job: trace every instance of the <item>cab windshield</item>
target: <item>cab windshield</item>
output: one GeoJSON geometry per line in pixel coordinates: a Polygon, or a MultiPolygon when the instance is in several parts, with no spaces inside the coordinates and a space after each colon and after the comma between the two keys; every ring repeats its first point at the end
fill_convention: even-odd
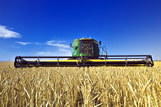
{"type": "Polygon", "coordinates": [[[92,47],[93,49],[92,44],[92,40],[82,40],[80,44],[81,48],[80,49],[80,53],[85,54],[92,54],[93,53],[92,50],[93,50],[92,47]]]}

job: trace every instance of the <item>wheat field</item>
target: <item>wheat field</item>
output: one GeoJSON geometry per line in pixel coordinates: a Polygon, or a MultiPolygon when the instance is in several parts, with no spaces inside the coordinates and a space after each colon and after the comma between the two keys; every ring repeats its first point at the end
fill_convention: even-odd
{"type": "Polygon", "coordinates": [[[46,106],[53,107],[112,107],[110,106],[117,107],[148,107],[152,106],[157,107],[161,106],[161,62],[155,62],[155,67],[91,67],[87,68],[67,67],[40,68],[23,68],[15,69],[11,63],[9,67],[7,62],[5,63],[0,63],[0,107],[16,107],[27,106],[34,107],[32,106],[42,107],[46,106]]]}

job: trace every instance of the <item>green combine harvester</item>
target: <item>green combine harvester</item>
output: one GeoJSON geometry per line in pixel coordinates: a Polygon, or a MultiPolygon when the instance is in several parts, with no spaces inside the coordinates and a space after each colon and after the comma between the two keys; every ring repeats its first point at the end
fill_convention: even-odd
{"type": "Polygon", "coordinates": [[[106,47],[102,47],[101,45],[101,41],[99,41],[99,44],[95,39],[89,38],[83,38],[81,39],[75,39],[73,45],[70,42],[70,46],[72,49],[72,56],[16,56],[15,59],[14,65],[16,68],[25,67],[73,67],[78,66],[76,67],[95,66],[144,66],[153,67],[154,63],[151,55],[107,55],[106,47]]]}

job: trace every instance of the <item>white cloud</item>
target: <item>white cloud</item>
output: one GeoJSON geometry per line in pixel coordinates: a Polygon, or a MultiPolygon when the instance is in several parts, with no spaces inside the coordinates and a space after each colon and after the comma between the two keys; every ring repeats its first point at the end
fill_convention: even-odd
{"type": "MultiPolygon", "coordinates": [[[[71,52],[70,51],[64,52],[60,52],[59,50],[57,51],[50,51],[42,52],[44,51],[40,52],[38,52],[34,55],[37,56],[72,56],[71,52]]],[[[39,60],[57,60],[57,58],[42,58],[39,60]]],[[[61,58],[58,60],[65,60],[68,58],[61,58]]]]}
{"type": "Polygon", "coordinates": [[[44,51],[40,52],[37,52],[36,55],[41,56],[71,56],[72,55],[70,51],[62,52],[58,50],[59,51],[55,51],[51,52],[53,51],[49,51],[43,52],[44,51]]]}
{"type": "Polygon", "coordinates": [[[52,56],[54,54],[51,52],[37,52],[36,55],[45,56],[43,55],[48,56],[52,56]]]}
{"type": "Polygon", "coordinates": [[[67,45],[61,43],[66,41],[60,41],[50,40],[52,41],[48,41],[47,40],[46,45],[53,46],[57,47],[58,48],[54,51],[49,50],[44,52],[44,51],[37,52],[36,55],[41,56],[71,56],[72,54],[70,49],[68,48],[71,48],[67,45]]]}
{"type": "Polygon", "coordinates": [[[22,45],[27,45],[32,43],[29,42],[14,42],[19,44],[22,45]]]}
{"type": "Polygon", "coordinates": [[[47,43],[45,44],[52,46],[54,46],[60,48],[71,48],[67,45],[58,43],[57,44],[55,40],[50,40],[52,41],[47,41],[47,43]]]}
{"type": "Polygon", "coordinates": [[[64,42],[63,43],[67,41],[62,40],[63,41],[58,41],[56,42],[61,43],[64,42]]]}
{"type": "Polygon", "coordinates": [[[21,36],[19,33],[12,31],[6,28],[6,26],[4,26],[0,25],[0,38],[20,38],[21,36]]]}
{"type": "Polygon", "coordinates": [[[19,44],[22,45],[26,45],[30,44],[37,45],[43,45],[41,43],[37,42],[14,42],[19,44]]]}
{"type": "Polygon", "coordinates": [[[68,52],[69,50],[68,48],[68,50],[63,48],[59,48],[58,50],[62,52],[68,52]]]}

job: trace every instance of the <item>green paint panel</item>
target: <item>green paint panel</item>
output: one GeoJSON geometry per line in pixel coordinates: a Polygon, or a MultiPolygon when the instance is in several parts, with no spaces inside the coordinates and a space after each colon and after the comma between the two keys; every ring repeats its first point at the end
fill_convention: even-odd
{"type": "Polygon", "coordinates": [[[72,55],[73,56],[81,56],[79,55],[80,51],[79,53],[80,47],[80,40],[79,39],[75,39],[73,44],[72,55]]]}

